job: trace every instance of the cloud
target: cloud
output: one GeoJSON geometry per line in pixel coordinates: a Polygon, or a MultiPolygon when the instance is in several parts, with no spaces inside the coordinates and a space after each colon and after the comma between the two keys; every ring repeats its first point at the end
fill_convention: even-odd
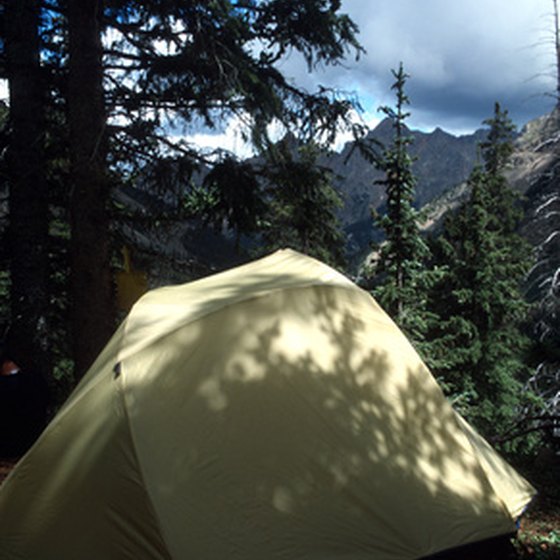
{"type": "MultiPolygon", "coordinates": [[[[409,125],[428,131],[438,126],[455,133],[471,132],[480,126],[482,121],[491,115],[495,101],[499,101],[519,125],[550,110],[554,103],[552,96],[555,92],[552,2],[547,0],[342,0],[342,11],[348,13],[360,28],[359,39],[368,52],[355,63],[352,52],[342,66],[321,68],[310,74],[303,60],[294,55],[280,64],[280,70],[298,85],[314,91],[319,84],[338,88],[358,95],[365,112],[364,119],[373,127],[383,116],[376,111],[380,105],[394,104],[394,96],[390,89],[393,79],[390,71],[402,61],[410,78],[407,84],[407,92],[411,100],[409,125]]],[[[175,134],[209,150],[220,148],[231,150],[243,156],[252,152],[241,136],[242,121],[234,119],[217,131],[208,131],[199,126],[175,134]]],[[[6,83],[0,80],[0,98],[7,98],[6,83]]],[[[336,147],[340,147],[347,136],[340,136],[336,147]]]]}
{"type": "Polygon", "coordinates": [[[549,94],[555,92],[552,6],[550,0],[378,0],[343,0],[342,7],[360,26],[359,39],[368,52],[356,63],[350,61],[343,67],[331,67],[309,74],[304,64],[295,55],[282,65],[282,70],[300,84],[312,89],[319,83],[357,92],[371,117],[380,104],[393,104],[391,68],[396,68],[401,60],[410,76],[407,89],[411,102],[411,125],[428,129],[438,126],[454,132],[470,131],[480,126],[481,121],[491,115],[495,101],[500,101],[519,125],[552,109],[553,101],[549,94]]]}
{"type": "MultiPolygon", "coordinates": [[[[364,119],[373,125],[383,116],[376,111],[381,105],[394,104],[391,70],[402,61],[410,78],[407,84],[407,92],[411,101],[409,126],[429,131],[438,126],[456,134],[470,132],[481,126],[481,122],[492,114],[494,102],[499,101],[519,126],[549,111],[554,105],[555,82],[552,1],[546,0],[342,0],[342,11],[348,13],[360,28],[359,40],[368,52],[356,62],[351,52],[343,65],[320,68],[310,74],[303,60],[294,54],[280,64],[280,70],[298,85],[312,91],[320,84],[341,89],[358,96],[365,111],[364,119]]],[[[187,135],[189,140],[208,149],[223,148],[245,155],[252,152],[240,134],[241,122],[234,120],[217,132],[194,127],[187,135]]],[[[6,89],[0,80],[0,97],[7,97],[6,89]]],[[[339,137],[338,147],[347,137],[339,137]]]]}
{"type": "Polygon", "coordinates": [[[233,117],[217,130],[211,130],[202,126],[193,127],[197,129],[180,131],[176,130],[170,135],[172,140],[184,139],[208,153],[218,150],[225,150],[234,153],[240,157],[245,158],[252,156],[253,152],[251,145],[246,142],[243,132],[247,130],[246,125],[240,117],[233,117]]]}

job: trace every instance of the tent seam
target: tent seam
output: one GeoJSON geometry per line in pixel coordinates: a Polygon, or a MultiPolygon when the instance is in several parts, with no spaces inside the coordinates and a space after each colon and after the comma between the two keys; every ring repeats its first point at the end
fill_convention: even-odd
{"type": "MultiPolygon", "coordinates": [[[[179,330],[200,320],[211,316],[223,310],[239,304],[253,301],[285,291],[304,290],[316,287],[331,289],[340,289],[350,292],[357,292],[372,299],[374,298],[364,290],[354,285],[324,284],[314,281],[296,286],[285,288],[278,288],[247,297],[225,304],[217,308],[196,316],[167,331],[163,334],[154,338],[148,345],[142,346],[133,353],[129,354],[119,354],[119,362],[123,361],[154,344],[171,335],[179,330]]],[[[125,328],[123,334],[123,338],[129,336],[125,328]]]]}
{"type": "Polygon", "coordinates": [[[136,444],[124,393],[126,388],[123,379],[122,374],[119,379],[119,383],[117,390],[122,406],[128,433],[130,438],[131,447],[135,463],[137,467],[141,485],[145,493],[148,506],[152,513],[157,531],[165,548],[166,556],[167,560],[173,560],[168,543],[165,538],[164,531],[152,498],[150,494],[139,458],[136,444]]]}

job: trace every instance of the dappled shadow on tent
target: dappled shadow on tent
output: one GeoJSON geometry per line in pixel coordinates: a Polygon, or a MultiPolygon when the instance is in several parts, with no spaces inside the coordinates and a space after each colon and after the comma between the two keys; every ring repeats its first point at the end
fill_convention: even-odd
{"type": "Polygon", "coordinates": [[[163,538],[174,556],[188,550],[211,557],[328,558],[343,555],[354,558],[416,558],[459,544],[502,533],[507,525],[503,504],[496,497],[441,391],[400,334],[396,335],[385,324],[356,305],[355,293],[336,288],[312,287],[283,290],[233,303],[229,293],[227,307],[207,305],[196,321],[168,332],[165,344],[151,344],[122,360],[125,393],[132,434],[147,490],[163,530],[163,538]]]}
{"type": "MultiPolygon", "coordinates": [[[[508,479],[508,473],[493,478],[494,492],[477,459],[477,437],[462,424],[408,342],[370,297],[327,266],[290,251],[283,251],[255,263],[190,284],[150,292],[139,301],[48,429],[3,485],[0,494],[0,559],[56,560],[226,558],[230,560],[372,560],[408,560],[512,531],[513,523],[497,493],[496,479],[508,479]]],[[[511,511],[526,502],[531,490],[515,492],[511,511]]],[[[491,471],[494,455],[489,452],[483,467],[491,471]]]]}

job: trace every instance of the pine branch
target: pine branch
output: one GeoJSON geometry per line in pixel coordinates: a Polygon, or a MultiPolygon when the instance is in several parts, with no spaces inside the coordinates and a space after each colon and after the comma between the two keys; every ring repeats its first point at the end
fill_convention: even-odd
{"type": "Polygon", "coordinates": [[[560,415],[555,415],[546,414],[542,415],[538,415],[525,417],[514,423],[514,425],[501,435],[490,438],[491,442],[497,444],[501,444],[523,436],[533,432],[558,427],[560,422],[560,415]],[[522,426],[530,422],[540,422],[544,421],[545,423],[527,427],[528,428],[522,428],[522,426]]]}

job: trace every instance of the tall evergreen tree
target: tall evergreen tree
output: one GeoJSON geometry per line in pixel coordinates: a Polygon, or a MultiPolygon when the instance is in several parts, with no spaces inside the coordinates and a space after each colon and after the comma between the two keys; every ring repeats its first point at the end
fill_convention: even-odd
{"type": "Polygon", "coordinates": [[[40,2],[36,0],[8,0],[4,7],[2,22],[3,28],[5,73],[9,86],[9,124],[7,162],[7,176],[9,188],[9,232],[8,237],[11,286],[11,325],[9,342],[21,366],[48,370],[48,327],[47,320],[49,297],[47,280],[48,276],[48,206],[45,153],[45,104],[46,96],[44,76],[40,64],[40,2]]]}
{"type": "Polygon", "coordinates": [[[194,215],[203,215],[207,222],[213,223],[219,229],[226,227],[235,233],[236,248],[239,252],[241,235],[254,234],[260,230],[261,225],[267,205],[264,196],[263,188],[259,181],[254,168],[249,162],[240,161],[228,154],[221,161],[217,163],[204,179],[203,188],[193,188],[193,196],[189,196],[187,201],[191,208],[194,215]],[[198,202],[200,208],[195,208],[198,202]]]}
{"type": "Polygon", "coordinates": [[[315,144],[311,143],[299,145],[293,139],[285,138],[276,149],[272,162],[268,164],[264,171],[264,177],[269,186],[268,191],[269,208],[264,218],[266,222],[263,229],[263,234],[267,250],[286,247],[290,247],[339,267],[344,267],[344,238],[336,213],[342,203],[340,197],[332,185],[332,171],[318,164],[320,152],[315,144]]]}
{"type": "Polygon", "coordinates": [[[287,129],[297,129],[302,134],[329,137],[335,126],[350,108],[350,103],[326,89],[312,94],[296,86],[278,70],[278,63],[292,50],[301,54],[311,69],[319,64],[339,64],[350,49],[361,51],[355,37],[357,26],[345,15],[340,13],[340,3],[329,0],[293,0],[190,2],[179,0],[168,2],[139,2],[135,0],[108,0],[105,20],[111,39],[106,49],[106,90],[111,130],[115,143],[114,164],[140,165],[164,154],[176,153],[196,162],[208,160],[198,148],[184,141],[173,141],[168,133],[170,124],[177,129],[204,124],[210,128],[220,127],[228,117],[237,116],[246,126],[243,134],[258,147],[269,148],[269,125],[273,122],[287,129]]]}
{"type": "Polygon", "coordinates": [[[488,435],[495,435],[505,429],[519,411],[522,394],[521,381],[527,372],[523,359],[529,341],[520,328],[528,310],[521,293],[521,284],[529,265],[530,250],[515,230],[521,216],[516,195],[509,186],[503,174],[512,152],[513,126],[507,114],[496,103],[494,117],[484,122],[490,127],[487,140],[481,144],[483,163],[472,172],[469,183],[471,193],[468,201],[446,222],[442,237],[439,241],[437,255],[448,271],[434,290],[433,306],[439,318],[434,327],[435,340],[432,346],[432,366],[471,419],[488,435]]]}
{"type": "Polygon", "coordinates": [[[392,122],[394,131],[393,143],[384,150],[382,156],[377,162],[377,167],[386,175],[379,181],[386,189],[386,214],[376,219],[377,224],[385,231],[385,239],[380,248],[375,270],[378,284],[373,293],[381,304],[413,340],[421,342],[425,328],[425,296],[428,277],[424,267],[429,253],[427,245],[421,236],[418,224],[418,213],[414,206],[416,180],[412,171],[413,160],[410,155],[408,149],[412,141],[405,123],[410,114],[406,109],[409,99],[405,92],[405,87],[408,77],[401,62],[398,71],[392,70],[395,81],[392,87],[396,95],[396,108],[382,107],[382,110],[392,122]]]}
{"type": "Polygon", "coordinates": [[[106,159],[107,144],[105,102],[104,97],[101,35],[103,22],[103,2],[99,0],[68,0],[67,7],[68,38],[69,48],[67,101],[70,136],[71,175],[70,214],[71,236],[71,284],[73,351],[76,372],[80,377],[91,364],[112,333],[114,326],[113,292],[110,262],[109,201],[110,189],[106,159]]]}
{"type": "Polygon", "coordinates": [[[332,183],[332,171],[318,163],[322,152],[314,142],[299,143],[293,135],[288,135],[268,150],[265,156],[255,161],[238,161],[229,155],[215,165],[205,178],[202,187],[191,189],[187,196],[186,209],[219,229],[226,228],[235,234],[237,248],[240,248],[240,238],[244,233],[256,236],[262,240],[259,252],[291,247],[337,266],[344,267],[344,237],[336,213],[342,202],[332,183]]]}
{"type": "MultiPolygon", "coordinates": [[[[178,160],[183,170],[189,161],[193,170],[199,162],[214,166],[217,154],[208,155],[184,140],[174,141],[169,134],[169,127],[219,126],[230,117],[236,116],[247,124],[244,133],[257,149],[267,154],[271,143],[268,133],[272,123],[288,129],[298,129],[303,136],[329,139],[352,105],[327,90],[310,93],[296,86],[278,70],[278,63],[290,50],[300,53],[311,68],[319,64],[338,64],[352,48],[358,55],[361,50],[355,38],[356,26],[346,15],[340,13],[340,3],[331,0],[203,1],[139,2],[135,0],[106,0],[103,20],[108,40],[105,51],[104,68],[110,167],[129,175],[132,169],[142,173],[147,168],[160,168],[154,162],[178,160]]],[[[246,167],[235,166],[241,192],[233,194],[226,182],[219,180],[220,172],[231,166],[232,159],[224,158],[220,149],[220,164],[207,183],[216,195],[215,220],[221,215],[239,232],[253,228],[245,212],[241,211],[239,201],[250,201],[259,207],[258,185],[246,167]]]]}
{"type": "MultiPolygon", "coordinates": [[[[362,52],[356,38],[357,26],[340,11],[340,2],[331,0],[187,1],[88,0],[84,2],[51,0],[42,4],[45,22],[63,22],[52,35],[53,56],[65,65],[61,90],[68,109],[67,122],[71,136],[70,211],[72,245],[74,353],[78,376],[83,373],[106,339],[111,320],[109,232],[110,221],[106,212],[110,195],[108,177],[127,180],[148,169],[157,169],[160,161],[182,160],[181,169],[201,163],[215,163],[215,154],[208,155],[184,140],[173,140],[169,128],[208,126],[213,129],[234,115],[247,123],[246,137],[265,152],[271,141],[268,135],[271,123],[301,131],[303,136],[329,139],[352,105],[326,88],[312,94],[292,83],[278,69],[278,63],[292,51],[299,52],[310,66],[340,63],[350,51],[362,52]]],[[[40,255],[31,249],[26,257],[37,265],[40,255]]],[[[229,214],[230,218],[247,228],[244,216],[229,214]]],[[[252,197],[248,191],[257,183],[250,180],[243,196],[252,197]]],[[[35,224],[45,223],[45,209],[35,224]]],[[[29,42],[36,34],[28,33],[24,39],[29,42]]],[[[20,96],[23,106],[30,99],[20,96]]]]}

